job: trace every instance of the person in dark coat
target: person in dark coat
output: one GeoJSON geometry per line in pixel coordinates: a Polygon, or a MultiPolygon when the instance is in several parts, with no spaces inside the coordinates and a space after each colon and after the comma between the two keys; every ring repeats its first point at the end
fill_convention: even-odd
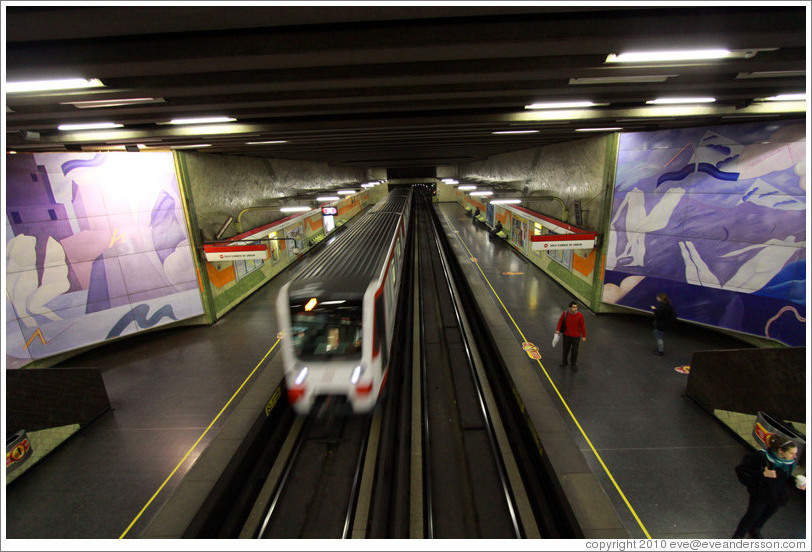
{"type": "Polygon", "coordinates": [[[732,538],[743,538],[746,534],[753,538],[761,538],[761,529],[777,510],[788,502],[790,489],[794,485],[803,490],[806,488],[804,476],[792,476],[798,452],[798,446],[794,441],[777,435],[770,435],[769,448],[765,450],[758,450],[746,455],[736,469],[736,473],[740,481],[746,485],[749,495],[748,509],[740,521],[732,538]]]}
{"type": "Polygon", "coordinates": [[[653,334],[657,344],[657,349],[653,352],[660,356],[664,356],[664,332],[669,329],[676,317],[675,312],[668,297],[665,293],[659,293],[656,297],[658,302],[657,306],[652,305],[654,317],[653,322],[653,334]]]}
{"type": "Polygon", "coordinates": [[[563,353],[561,367],[566,367],[569,358],[569,365],[574,372],[578,370],[577,363],[580,341],[586,341],[586,332],[583,314],[578,311],[578,305],[576,301],[571,301],[568,310],[563,312],[558,322],[556,333],[563,334],[563,353]]]}

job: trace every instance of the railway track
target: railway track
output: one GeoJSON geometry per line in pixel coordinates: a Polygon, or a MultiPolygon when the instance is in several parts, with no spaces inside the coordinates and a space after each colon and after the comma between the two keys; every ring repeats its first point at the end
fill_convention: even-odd
{"type": "Polygon", "coordinates": [[[390,371],[381,401],[370,416],[350,416],[337,413],[329,403],[318,404],[308,417],[297,417],[271,468],[239,536],[249,538],[569,538],[578,534],[559,513],[543,464],[515,404],[511,389],[505,389],[499,375],[501,360],[495,357],[486,329],[477,319],[475,299],[455,281],[455,262],[429,199],[418,198],[413,215],[410,261],[404,268],[401,299],[390,371]]]}

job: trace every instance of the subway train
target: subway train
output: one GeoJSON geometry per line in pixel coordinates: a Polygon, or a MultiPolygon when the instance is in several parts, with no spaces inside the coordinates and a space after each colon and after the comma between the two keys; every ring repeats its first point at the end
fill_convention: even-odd
{"type": "Polygon", "coordinates": [[[365,413],[374,409],[387,378],[395,317],[400,292],[413,191],[409,188],[395,188],[360,216],[356,222],[328,243],[281,288],[276,303],[278,323],[282,333],[282,356],[289,402],[298,414],[309,414],[317,400],[331,401],[338,410],[365,413]]]}

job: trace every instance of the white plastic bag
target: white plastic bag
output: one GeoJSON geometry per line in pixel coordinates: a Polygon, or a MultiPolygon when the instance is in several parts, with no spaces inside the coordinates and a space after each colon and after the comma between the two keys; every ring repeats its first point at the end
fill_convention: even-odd
{"type": "Polygon", "coordinates": [[[552,340],[552,347],[554,348],[558,343],[560,341],[561,335],[560,333],[555,333],[552,340]]]}

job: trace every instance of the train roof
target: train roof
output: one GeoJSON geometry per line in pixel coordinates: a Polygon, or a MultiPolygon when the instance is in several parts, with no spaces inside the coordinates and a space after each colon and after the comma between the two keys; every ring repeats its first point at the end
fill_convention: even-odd
{"type": "Polygon", "coordinates": [[[360,299],[370,282],[380,274],[399,223],[411,200],[411,190],[400,188],[392,191],[363,214],[360,219],[338,235],[332,243],[325,244],[325,248],[321,251],[292,278],[289,288],[289,294],[291,298],[303,295],[329,294],[336,297],[355,298],[360,299]]]}

